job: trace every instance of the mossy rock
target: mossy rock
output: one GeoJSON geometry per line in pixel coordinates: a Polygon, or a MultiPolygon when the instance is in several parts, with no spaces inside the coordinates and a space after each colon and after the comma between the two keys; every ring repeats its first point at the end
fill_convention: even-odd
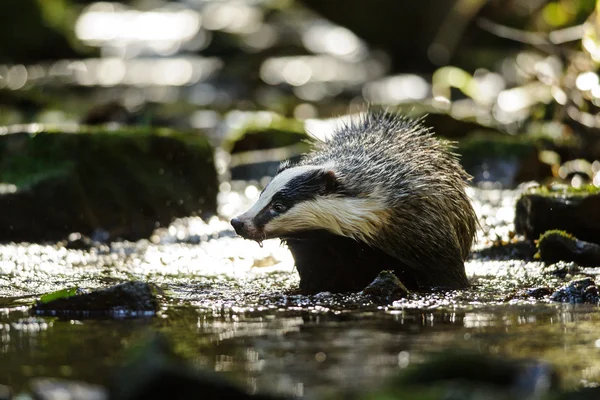
{"type": "Polygon", "coordinates": [[[528,240],[537,240],[541,234],[547,231],[556,229],[568,232],[581,240],[600,244],[600,188],[589,185],[581,188],[563,187],[539,187],[531,188],[522,194],[516,203],[515,226],[516,233],[523,234],[528,240]]]}
{"type": "Polygon", "coordinates": [[[538,252],[537,256],[547,264],[552,264],[561,261],[574,262],[581,266],[594,267],[600,267],[600,245],[580,240],[564,231],[558,230],[550,230],[541,235],[537,243],[538,252]]]}
{"type": "Polygon", "coordinates": [[[108,231],[112,236],[133,240],[149,236],[157,226],[168,224],[173,218],[201,213],[208,215],[216,212],[217,182],[212,150],[205,137],[163,129],[141,128],[128,128],[113,130],[98,128],[81,127],[72,133],[46,130],[36,133],[15,131],[0,136],[0,180],[5,190],[0,190],[0,241],[39,241],[64,239],[70,232],[79,232],[88,235],[97,230],[108,231]]]}
{"type": "Polygon", "coordinates": [[[134,281],[124,283],[108,288],[93,291],[88,293],[77,288],[66,289],[42,296],[40,300],[33,308],[33,312],[38,315],[55,316],[66,318],[76,317],[80,319],[87,318],[96,318],[109,316],[114,317],[128,317],[153,316],[158,309],[159,303],[156,296],[157,288],[145,282],[134,281]]]}

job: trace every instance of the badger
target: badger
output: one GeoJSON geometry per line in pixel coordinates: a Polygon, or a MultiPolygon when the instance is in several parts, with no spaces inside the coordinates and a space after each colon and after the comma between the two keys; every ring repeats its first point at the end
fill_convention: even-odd
{"type": "Polygon", "coordinates": [[[272,238],[280,238],[291,250],[300,278],[300,290],[310,293],[326,291],[339,292],[360,290],[370,283],[381,270],[393,270],[408,289],[421,290],[463,288],[469,286],[464,265],[474,239],[477,222],[475,212],[464,189],[471,178],[462,168],[450,142],[436,138],[431,129],[424,126],[422,121],[388,113],[369,110],[359,119],[339,127],[329,139],[315,144],[314,150],[303,156],[298,163],[284,162],[249,210],[230,221],[238,236],[259,242],[272,238]]]}

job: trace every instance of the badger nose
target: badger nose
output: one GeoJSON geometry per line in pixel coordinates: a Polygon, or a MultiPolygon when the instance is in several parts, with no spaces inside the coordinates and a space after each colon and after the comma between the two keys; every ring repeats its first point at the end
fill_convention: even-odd
{"type": "Polygon", "coordinates": [[[237,218],[233,218],[230,222],[237,234],[241,234],[241,230],[242,231],[244,226],[244,222],[241,219],[237,218]]]}

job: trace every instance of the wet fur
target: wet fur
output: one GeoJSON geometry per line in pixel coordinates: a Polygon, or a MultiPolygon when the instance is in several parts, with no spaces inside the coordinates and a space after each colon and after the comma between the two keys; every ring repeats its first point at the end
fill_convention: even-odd
{"type": "Polygon", "coordinates": [[[435,138],[430,130],[417,121],[383,113],[368,112],[360,121],[343,126],[328,141],[320,143],[295,166],[284,162],[280,168],[279,176],[292,175],[294,166],[312,170],[321,166],[324,176],[336,180],[322,185],[323,192],[308,201],[297,203],[284,214],[269,221],[264,229],[284,238],[294,256],[301,280],[300,287],[309,292],[328,290],[342,291],[360,289],[370,282],[381,270],[392,268],[409,289],[460,288],[469,286],[463,266],[475,236],[476,216],[465,191],[465,186],[470,177],[465,173],[449,143],[435,138]]]}

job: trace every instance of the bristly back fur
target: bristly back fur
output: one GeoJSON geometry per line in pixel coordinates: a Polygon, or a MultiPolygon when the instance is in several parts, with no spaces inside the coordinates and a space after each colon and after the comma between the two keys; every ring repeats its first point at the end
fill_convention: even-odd
{"type": "MultiPolygon", "coordinates": [[[[453,270],[459,266],[464,275],[463,262],[467,257],[474,238],[477,223],[475,214],[464,188],[471,178],[463,169],[452,149],[452,143],[434,137],[434,133],[419,120],[414,120],[386,113],[369,111],[359,120],[345,125],[327,141],[316,143],[315,150],[304,157],[299,164],[306,166],[326,166],[334,171],[339,184],[337,196],[369,199],[382,206],[381,215],[382,220],[377,233],[363,236],[368,245],[378,248],[415,269],[429,268],[432,274],[443,273],[445,268],[453,270]]],[[[281,170],[288,168],[289,164],[282,164],[281,170]]]]}

